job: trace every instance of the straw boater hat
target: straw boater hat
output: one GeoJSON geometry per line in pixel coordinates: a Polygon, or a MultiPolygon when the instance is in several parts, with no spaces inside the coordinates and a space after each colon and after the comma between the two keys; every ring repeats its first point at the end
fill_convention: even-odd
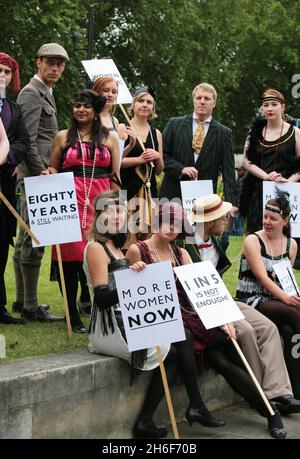
{"type": "Polygon", "coordinates": [[[212,194],[214,195],[209,195],[202,198],[198,198],[195,202],[192,209],[191,218],[193,223],[201,223],[210,222],[215,220],[225,215],[230,211],[232,207],[232,203],[222,201],[220,197],[216,194],[212,194]]]}

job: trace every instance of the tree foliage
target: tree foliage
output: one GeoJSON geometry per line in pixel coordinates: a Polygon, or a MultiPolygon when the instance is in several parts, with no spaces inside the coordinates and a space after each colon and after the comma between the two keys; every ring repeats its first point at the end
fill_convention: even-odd
{"type": "MultiPolygon", "coordinates": [[[[289,115],[298,116],[297,99],[292,98],[292,75],[300,73],[298,45],[300,41],[300,3],[295,0],[106,0],[93,1],[95,14],[94,35],[94,57],[113,58],[129,87],[133,89],[142,84],[152,84],[156,89],[158,96],[158,127],[162,128],[169,117],[192,112],[191,90],[201,81],[211,82],[218,90],[218,101],[215,117],[233,129],[236,151],[240,151],[248,127],[259,106],[259,94],[268,87],[274,87],[282,91],[287,98],[287,108],[289,115]]],[[[59,110],[61,127],[67,125],[74,92],[86,84],[80,61],[86,58],[88,1],[66,0],[27,1],[11,0],[1,19],[0,49],[12,55],[20,64],[22,81],[24,85],[34,72],[36,51],[42,43],[53,41],[60,42],[68,51],[72,59],[55,91],[59,110]],[[70,30],[80,31],[85,38],[72,50],[70,30]]]]}

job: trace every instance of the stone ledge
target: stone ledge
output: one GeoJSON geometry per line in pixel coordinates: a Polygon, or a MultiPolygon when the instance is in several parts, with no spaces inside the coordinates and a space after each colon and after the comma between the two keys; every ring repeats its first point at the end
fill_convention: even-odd
{"type": "MultiPolygon", "coordinates": [[[[150,376],[149,372],[141,372],[137,377],[133,386],[130,386],[130,368],[127,363],[116,358],[90,354],[87,349],[76,349],[78,350],[19,361],[0,366],[0,438],[130,438],[133,425],[142,403],[150,376]]],[[[229,387],[222,377],[208,370],[200,378],[201,393],[209,408],[214,409],[231,404],[240,399],[229,387]]],[[[183,418],[187,405],[187,399],[184,387],[177,387],[171,389],[175,412],[178,420],[183,418]]],[[[160,423],[169,423],[166,405],[163,400],[156,414],[156,420],[160,423]]]]}

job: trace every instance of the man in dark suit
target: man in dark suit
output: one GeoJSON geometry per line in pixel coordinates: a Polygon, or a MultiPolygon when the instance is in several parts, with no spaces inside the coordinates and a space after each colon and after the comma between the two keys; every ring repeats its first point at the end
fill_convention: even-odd
{"type": "MultiPolygon", "coordinates": [[[[159,194],[161,198],[181,198],[180,180],[212,180],[214,191],[216,193],[218,177],[221,171],[224,185],[225,199],[236,205],[237,203],[235,174],[231,130],[216,121],[212,117],[213,110],[216,105],[217,95],[215,88],[211,84],[203,83],[196,86],[193,91],[194,114],[186,116],[171,118],[168,122],[163,132],[164,168],[164,177],[159,194]],[[196,136],[200,129],[200,138],[196,136]]],[[[237,211],[237,207],[233,207],[230,213],[233,217],[237,211]]]]}
{"type": "MultiPolygon", "coordinates": [[[[18,165],[25,159],[30,147],[30,143],[29,136],[25,127],[23,118],[20,107],[6,96],[6,89],[10,84],[14,92],[20,91],[19,71],[18,62],[6,53],[0,52],[0,84],[1,88],[0,101],[0,116],[9,141],[9,148],[8,155],[5,162],[0,166],[0,176],[2,191],[4,195],[13,207],[16,207],[16,196],[15,192],[16,182],[16,176],[18,165]]],[[[9,249],[9,245],[13,245],[13,240],[16,230],[16,219],[7,207],[0,200],[0,323],[9,324],[24,324],[26,320],[13,317],[5,308],[7,301],[4,275],[7,263],[9,249]]]]}
{"type": "MultiPolygon", "coordinates": [[[[53,94],[53,85],[57,83],[65,68],[65,64],[69,59],[67,52],[62,46],[56,43],[48,43],[41,46],[38,51],[36,63],[38,72],[22,90],[19,95],[17,101],[21,107],[26,127],[30,137],[30,150],[26,159],[18,168],[18,183],[21,196],[21,216],[27,222],[29,221],[24,188],[24,177],[48,174],[48,166],[52,141],[58,130],[56,106],[53,94]]],[[[23,308],[21,315],[29,320],[44,322],[50,322],[62,319],[50,315],[38,302],[37,291],[39,272],[44,251],[44,247],[32,247],[31,239],[21,226],[16,242],[14,257],[13,256],[16,285],[16,298],[15,307],[23,308]]]]}

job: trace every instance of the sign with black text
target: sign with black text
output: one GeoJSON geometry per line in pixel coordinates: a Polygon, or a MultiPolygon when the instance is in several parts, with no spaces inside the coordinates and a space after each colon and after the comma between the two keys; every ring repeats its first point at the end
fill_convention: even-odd
{"type": "MultiPolygon", "coordinates": [[[[26,197],[29,219],[29,226],[32,231],[40,241],[40,246],[44,246],[72,242],[76,242],[82,240],[74,180],[74,176],[72,172],[62,173],[24,178],[26,197]]],[[[38,247],[33,240],[32,240],[33,247],[38,247]]]]}
{"type": "Polygon", "coordinates": [[[174,270],[185,291],[188,296],[191,303],[194,307],[206,329],[217,327],[237,320],[244,319],[243,315],[228,291],[224,283],[211,261],[205,261],[181,266],[174,268],[174,270]]]}
{"type": "Polygon", "coordinates": [[[170,260],[149,265],[141,272],[136,272],[132,270],[122,270],[114,272],[127,341],[130,351],[138,350],[184,340],[186,339],[181,316],[180,306],[177,293],[172,266],[170,260]]]}
{"type": "Polygon", "coordinates": [[[277,276],[282,288],[289,296],[296,295],[300,295],[296,280],[293,271],[290,260],[286,259],[282,259],[275,263],[273,262],[273,269],[277,276]]]}
{"type": "Polygon", "coordinates": [[[291,210],[290,219],[291,229],[291,233],[292,237],[300,238],[300,183],[291,182],[285,183],[281,183],[269,181],[263,181],[263,210],[265,207],[265,205],[268,200],[275,198],[276,194],[275,187],[276,186],[280,189],[289,193],[289,199],[291,210]]]}
{"type": "Polygon", "coordinates": [[[104,76],[108,76],[112,78],[117,82],[118,86],[118,93],[117,104],[130,104],[132,100],[132,97],[129,90],[126,85],[116,65],[112,59],[94,59],[88,60],[81,61],[88,75],[93,83],[97,78],[104,76]]]}
{"type": "MultiPolygon", "coordinates": [[[[181,181],[180,183],[182,195],[182,206],[187,212],[188,216],[190,216],[194,204],[196,199],[209,195],[213,194],[213,187],[212,180],[196,180],[192,181],[181,181]]],[[[190,217],[188,217],[190,222],[191,222],[190,217]]]]}

